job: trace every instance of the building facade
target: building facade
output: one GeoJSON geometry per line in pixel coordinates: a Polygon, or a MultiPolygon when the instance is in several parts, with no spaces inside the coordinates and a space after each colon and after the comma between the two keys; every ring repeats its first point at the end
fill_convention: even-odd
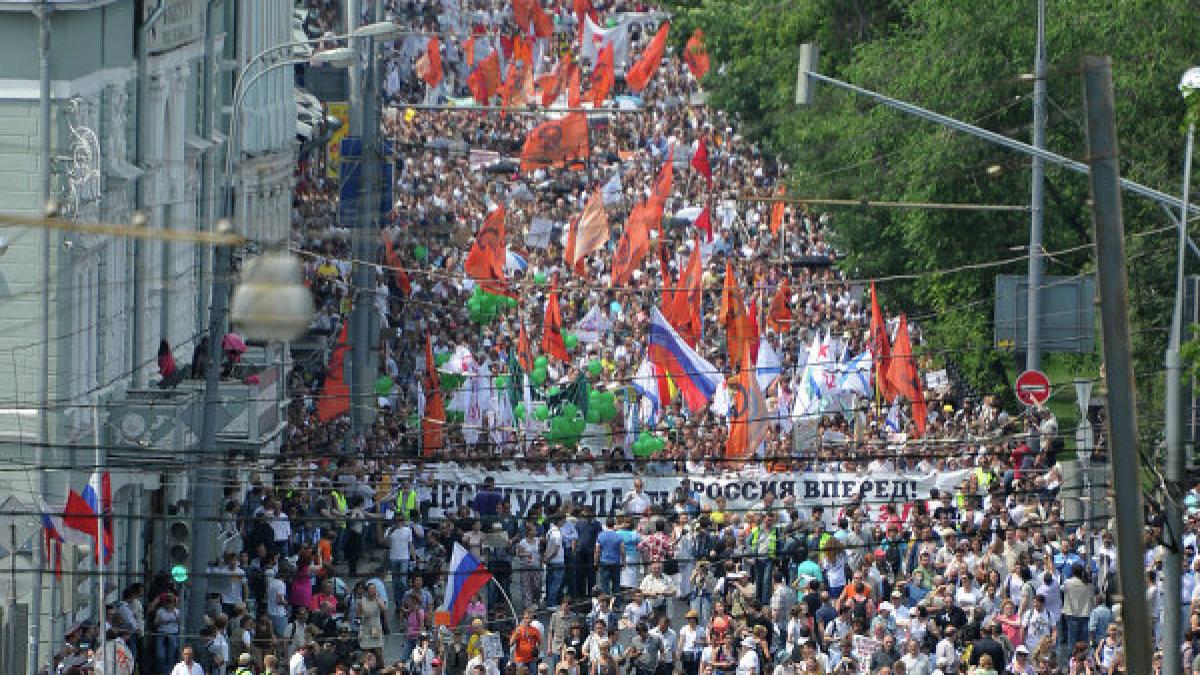
{"type": "MultiPolygon", "coordinates": [[[[22,533],[15,551],[0,549],[0,586],[9,587],[9,569],[16,569],[18,598],[3,610],[3,672],[25,672],[31,643],[45,664],[66,626],[95,607],[97,588],[85,550],[65,554],[63,581],[53,581],[39,557],[38,502],[61,505],[69,488],[80,489],[100,460],[112,469],[117,550],[107,598],[145,573],[144,560],[159,568],[170,563],[168,528],[191,492],[182,467],[198,442],[203,381],[186,379],[171,389],[159,389],[156,355],[165,340],[181,369],[188,369],[194,349],[207,332],[211,258],[209,248],[187,242],[90,234],[31,226],[0,231],[0,384],[6,392],[0,405],[0,459],[15,470],[0,472],[0,495],[11,496],[0,522],[22,533]]],[[[293,39],[291,0],[0,0],[0,214],[40,219],[48,196],[61,219],[82,223],[135,224],[153,230],[209,231],[220,214],[236,77],[258,52],[293,39]]],[[[244,235],[264,246],[285,243],[290,227],[296,121],[292,70],[281,66],[256,79],[247,96],[243,150],[232,157],[237,187],[235,224],[244,235]]],[[[230,419],[220,437],[223,448],[258,457],[278,445],[286,361],[278,347],[252,348],[246,360],[261,367],[259,384],[222,383],[230,419]]]]}

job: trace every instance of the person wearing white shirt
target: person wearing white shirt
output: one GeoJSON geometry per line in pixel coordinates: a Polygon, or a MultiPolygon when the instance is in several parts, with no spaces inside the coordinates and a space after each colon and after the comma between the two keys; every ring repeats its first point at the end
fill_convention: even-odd
{"type": "Polygon", "coordinates": [[[632,515],[641,516],[648,510],[651,504],[650,500],[643,491],[644,484],[640,478],[635,478],[633,486],[633,490],[625,494],[623,501],[624,509],[627,515],[632,515]]]}
{"type": "Polygon", "coordinates": [[[736,670],[736,675],[759,675],[760,671],[760,663],[755,641],[751,638],[744,638],[741,644],[741,654],[738,659],[736,670]]]}
{"type": "Polygon", "coordinates": [[[412,561],[415,553],[414,544],[414,534],[412,529],[406,521],[403,515],[398,514],[395,522],[384,535],[389,547],[389,563],[393,586],[392,597],[397,598],[403,598],[407,585],[408,574],[412,567],[412,561]]]}
{"type": "Polygon", "coordinates": [[[204,670],[194,659],[194,652],[191,646],[183,648],[180,661],[171,670],[170,675],[204,675],[204,670]]]}
{"type": "Polygon", "coordinates": [[[307,675],[308,671],[306,660],[311,652],[311,645],[305,644],[298,649],[292,656],[289,662],[289,675],[307,675]]]}
{"type": "Polygon", "coordinates": [[[266,596],[267,614],[271,621],[276,635],[283,635],[287,627],[288,619],[288,594],[286,582],[279,578],[275,567],[271,567],[266,570],[267,581],[266,596]]]}
{"type": "Polygon", "coordinates": [[[562,512],[557,512],[551,518],[550,526],[546,533],[545,552],[542,557],[546,567],[546,604],[551,607],[558,604],[565,577],[565,554],[562,533],[560,527],[563,521],[562,512]]]}

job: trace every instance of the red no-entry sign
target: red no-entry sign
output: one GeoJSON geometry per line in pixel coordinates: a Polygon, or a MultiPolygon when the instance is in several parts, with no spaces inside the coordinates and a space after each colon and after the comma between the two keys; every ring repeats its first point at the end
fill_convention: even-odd
{"type": "Polygon", "coordinates": [[[1030,406],[1043,404],[1047,401],[1051,393],[1051,388],[1049,380],[1043,372],[1035,370],[1030,370],[1022,373],[1016,380],[1015,387],[1018,400],[1030,406]]]}

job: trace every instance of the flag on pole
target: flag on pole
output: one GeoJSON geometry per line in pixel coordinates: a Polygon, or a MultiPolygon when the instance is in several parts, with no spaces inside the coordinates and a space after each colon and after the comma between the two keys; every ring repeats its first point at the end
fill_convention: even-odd
{"type": "Polygon", "coordinates": [[[710,60],[704,45],[704,34],[700,28],[696,28],[693,34],[686,43],[684,53],[684,60],[689,69],[697,80],[702,80],[710,68],[710,60]]]}
{"type": "Polygon", "coordinates": [[[593,193],[580,217],[572,223],[568,239],[568,246],[564,253],[566,266],[581,275],[584,271],[583,262],[587,255],[601,248],[608,241],[609,233],[607,214],[604,208],[602,191],[598,188],[593,193]]]}
{"type": "Polygon", "coordinates": [[[636,63],[630,67],[625,76],[626,83],[633,92],[640,92],[645,88],[660,66],[666,49],[669,30],[669,23],[664,22],[636,63]]]}
{"type": "Polygon", "coordinates": [[[317,405],[317,412],[319,420],[326,422],[334,419],[349,412],[350,408],[350,389],[345,377],[344,367],[346,354],[350,348],[348,337],[348,331],[349,321],[344,321],[332,352],[323,387],[317,405]]]}
{"type": "Polygon", "coordinates": [[[543,332],[541,346],[544,353],[563,362],[569,362],[569,358],[562,333],[562,319],[555,278],[551,284],[544,311],[543,332]]]}
{"type": "Polygon", "coordinates": [[[756,364],[757,377],[759,386],[763,391],[769,389],[771,385],[782,373],[782,362],[778,354],[766,339],[761,339],[756,364]]]}
{"type": "Polygon", "coordinates": [[[692,168],[705,177],[710,190],[712,186],[712,170],[709,161],[709,156],[705,140],[701,138],[698,143],[698,146],[691,159],[690,164],[692,168]]]}
{"type": "Polygon", "coordinates": [[[747,459],[752,457],[765,440],[769,429],[770,414],[748,354],[744,352],[742,366],[737,376],[730,381],[730,429],[727,439],[725,456],[729,459],[747,459]]]}
{"type": "Polygon", "coordinates": [[[468,603],[481,591],[492,578],[491,574],[483,564],[457,541],[454,545],[448,570],[450,575],[447,581],[442,609],[450,613],[450,626],[458,626],[465,615],[468,603]]]}
{"type": "Polygon", "coordinates": [[[908,399],[911,403],[913,420],[917,429],[918,436],[924,434],[928,421],[928,413],[922,384],[911,347],[905,315],[901,314],[888,372],[888,382],[896,393],[908,399]]]}
{"type": "Polygon", "coordinates": [[[653,308],[651,317],[649,355],[653,363],[664,371],[681,393],[690,410],[696,412],[704,407],[716,390],[718,378],[716,368],[688,345],[669,323],[658,308],[653,308]]]}

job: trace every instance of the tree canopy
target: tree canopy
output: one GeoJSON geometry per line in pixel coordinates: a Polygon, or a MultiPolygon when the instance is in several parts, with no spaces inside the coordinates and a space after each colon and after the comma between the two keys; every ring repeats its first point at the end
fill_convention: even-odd
{"type": "MultiPolygon", "coordinates": [[[[816,105],[799,109],[793,104],[799,43],[819,44],[823,73],[1029,142],[1032,124],[1032,80],[1036,27],[1036,0],[944,2],[940,0],[676,0],[672,3],[684,36],[696,25],[703,27],[714,66],[705,83],[714,104],[741,115],[747,133],[788,166],[791,193],[799,197],[1025,205],[1030,200],[1029,158],[819,84],[816,105]]],[[[992,349],[992,312],[995,274],[1027,272],[1028,213],[921,210],[839,209],[833,212],[835,237],[849,278],[873,278],[916,273],[920,277],[879,283],[884,303],[922,321],[932,346],[968,374],[973,383],[993,391],[1004,384],[1003,355],[992,349]]],[[[1109,54],[1113,61],[1122,175],[1172,194],[1178,192],[1182,165],[1184,104],[1176,86],[1180,76],[1194,62],[1200,15],[1187,0],[1097,3],[1084,0],[1056,0],[1047,6],[1048,110],[1047,149],[1082,160],[1086,145],[1079,64],[1084,53],[1109,54]]],[[[1160,372],[1173,290],[1172,223],[1156,203],[1127,194],[1124,200],[1134,337],[1139,374],[1160,372]]],[[[1094,272],[1089,187],[1084,176],[1047,165],[1044,239],[1046,274],[1075,275],[1094,272]]]]}

